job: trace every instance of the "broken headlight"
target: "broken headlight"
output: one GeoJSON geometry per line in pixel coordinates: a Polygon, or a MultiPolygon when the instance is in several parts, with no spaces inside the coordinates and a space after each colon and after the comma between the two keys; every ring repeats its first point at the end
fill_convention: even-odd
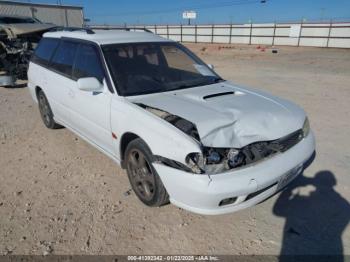
{"type": "Polygon", "coordinates": [[[308,119],[307,116],[304,122],[302,130],[303,134],[304,139],[306,137],[307,137],[310,131],[310,124],[308,119]]]}
{"type": "Polygon", "coordinates": [[[187,165],[191,169],[193,173],[200,174],[206,173],[207,174],[213,174],[223,172],[236,167],[241,166],[244,161],[244,156],[239,149],[215,148],[203,148],[203,153],[191,153],[187,155],[186,160],[187,165]]]}
{"type": "Polygon", "coordinates": [[[203,154],[199,153],[191,153],[187,155],[185,160],[188,166],[192,171],[192,172],[196,174],[200,174],[204,173],[205,166],[205,162],[203,154]]]}
{"type": "Polygon", "coordinates": [[[243,156],[240,152],[239,150],[235,149],[230,149],[227,154],[228,164],[229,166],[233,168],[239,165],[243,162],[243,156]]]}

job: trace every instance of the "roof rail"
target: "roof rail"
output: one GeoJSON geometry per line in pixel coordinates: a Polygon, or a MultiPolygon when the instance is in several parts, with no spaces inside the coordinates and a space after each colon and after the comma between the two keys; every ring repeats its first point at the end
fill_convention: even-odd
{"type": "Polygon", "coordinates": [[[92,30],[116,30],[135,31],[139,30],[143,31],[154,34],[153,33],[153,32],[146,28],[140,27],[101,27],[97,26],[87,27],[67,27],[59,26],[51,29],[50,32],[65,31],[69,32],[80,31],[84,31],[88,34],[94,34],[96,33],[92,30]]]}
{"type": "Polygon", "coordinates": [[[135,31],[139,30],[144,31],[149,33],[153,33],[152,31],[146,28],[142,27],[121,27],[109,26],[103,27],[105,26],[90,26],[89,28],[94,30],[120,30],[131,31],[135,31]]]}
{"type": "Polygon", "coordinates": [[[50,30],[50,32],[65,31],[69,32],[80,31],[84,31],[88,34],[95,34],[95,33],[92,29],[88,28],[72,27],[67,27],[57,26],[59,27],[55,27],[50,30]]]}

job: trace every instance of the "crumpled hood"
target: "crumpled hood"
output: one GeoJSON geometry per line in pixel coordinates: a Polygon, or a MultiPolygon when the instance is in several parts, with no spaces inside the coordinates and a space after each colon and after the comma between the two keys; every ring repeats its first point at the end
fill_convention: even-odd
{"type": "Polygon", "coordinates": [[[195,124],[198,130],[201,141],[204,146],[213,147],[229,147],[240,148],[248,144],[259,141],[266,141],[280,138],[302,128],[305,118],[305,112],[299,107],[289,101],[266,94],[259,91],[253,91],[249,89],[236,86],[227,82],[170,92],[147,95],[129,98],[132,103],[139,103],[163,110],[175,115],[177,115],[195,124]]]}
{"type": "Polygon", "coordinates": [[[38,32],[43,31],[47,31],[52,28],[57,27],[56,25],[50,24],[30,23],[15,23],[17,24],[12,24],[0,25],[0,27],[2,27],[10,29],[14,35],[21,35],[38,32]]]}

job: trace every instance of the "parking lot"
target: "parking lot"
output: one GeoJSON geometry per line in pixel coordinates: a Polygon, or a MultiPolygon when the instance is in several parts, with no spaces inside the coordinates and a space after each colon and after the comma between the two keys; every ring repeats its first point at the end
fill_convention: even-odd
{"type": "Polygon", "coordinates": [[[350,49],[278,47],[275,54],[270,48],[264,49],[257,46],[186,44],[206,62],[215,65],[215,70],[224,78],[240,85],[253,87],[293,101],[303,107],[308,114],[317,142],[316,159],[284,193],[279,194],[256,206],[236,213],[218,216],[204,216],[193,214],[170,205],[159,208],[150,208],[143,205],[130,190],[127,174],[111,160],[66,129],[49,130],[44,127],[37,108],[25,87],[13,88],[0,88],[0,254],[136,254],[230,254],[281,254],[325,254],[350,254],[350,131],[350,49]]]}

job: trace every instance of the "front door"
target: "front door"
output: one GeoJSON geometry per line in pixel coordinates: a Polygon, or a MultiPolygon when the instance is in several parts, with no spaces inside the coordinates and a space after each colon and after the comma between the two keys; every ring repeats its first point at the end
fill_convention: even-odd
{"type": "Polygon", "coordinates": [[[78,88],[77,81],[74,87],[70,89],[70,94],[68,103],[73,112],[72,116],[72,120],[77,131],[87,138],[96,145],[111,155],[115,156],[115,151],[113,147],[110,119],[110,114],[112,95],[107,86],[105,79],[105,74],[97,47],[92,44],[81,43],[79,46],[75,59],[72,76],[75,81],[81,78],[90,77],[94,77],[98,79],[104,87],[102,92],[83,91],[78,88]]]}

